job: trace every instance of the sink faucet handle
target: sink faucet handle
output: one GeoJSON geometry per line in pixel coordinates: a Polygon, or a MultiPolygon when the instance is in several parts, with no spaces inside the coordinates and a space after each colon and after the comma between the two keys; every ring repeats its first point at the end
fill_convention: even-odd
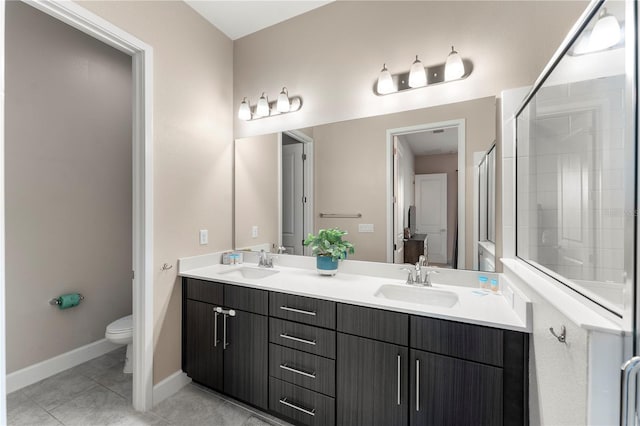
{"type": "Polygon", "coordinates": [[[407,272],[408,274],[406,282],[406,284],[413,285],[415,281],[414,280],[414,275],[413,277],[414,270],[409,268],[402,268],[402,270],[407,272]]]}

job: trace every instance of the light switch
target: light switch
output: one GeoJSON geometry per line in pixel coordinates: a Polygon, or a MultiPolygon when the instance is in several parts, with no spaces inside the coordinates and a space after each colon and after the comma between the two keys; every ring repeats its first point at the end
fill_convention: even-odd
{"type": "Polygon", "coordinates": [[[370,233],[374,232],[374,225],[372,224],[358,224],[358,232],[363,233],[370,233]]]}
{"type": "Polygon", "coordinates": [[[207,245],[208,243],[208,230],[204,229],[199,231],[199,239],[200,245],[207,245]]]}
{"type": "Polygon", "coordinates": [[[258,232],[258,226],[256,225],[255,224],[252,228],[252,238],[257,238],[259,233],[258,232]]]}

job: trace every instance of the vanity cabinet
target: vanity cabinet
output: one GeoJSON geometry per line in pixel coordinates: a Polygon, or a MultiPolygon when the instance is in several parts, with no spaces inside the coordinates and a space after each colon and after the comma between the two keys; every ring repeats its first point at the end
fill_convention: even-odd
{"type": "Polygon", "coordinates": [[[266,355],[268,351],[268,292],[235,286],[192,279],[185,279],[183,283],[184,298],[183,309],[183,369],[194,381],[243,401],[264,409],[268,408],[268,361],[266,355]]]}

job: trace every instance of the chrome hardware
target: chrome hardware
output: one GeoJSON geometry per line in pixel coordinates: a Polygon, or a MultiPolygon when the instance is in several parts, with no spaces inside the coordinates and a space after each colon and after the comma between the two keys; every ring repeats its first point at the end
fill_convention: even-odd
{"type": "Polygon", "coordinates": [[[316,341],[314,339],[313,341],[296,337],[295,336],[291,336],[286,333],[284,333],[280,334],[281,339],[282,338],[295,341],[302,343],[304,343],[310,345],[316,345],[316,341]]]}
{"type": "Polygon", "coordinates": [[[169,265],[168,263],[164,263],[161,268],[162,271],[166,271],[172,269],[173,267],[173,265],[169,265]]]}
{"type": "Polygon", "coordinates": [[[554,331],[553,327],[550,327],[549,330],[552,335],[557,338],[558,341],[562,343],[566,343],[566,328],[564,325],[561,327],[561,331],[559,335],[554,331]]]}
{"type": "Polygon", "coordinates": [[[408,274],[406,282],[407,285],[413,285],[415,282],[413,276],[413,270],[408,268],[403,268],[401,269],[405,271],[409,273],[408,274]]]}
{"type": "Polygon", "coordinates": [[[316,312],[312,311],[308,311],[294,308],[292,308],[285,306],[281,306],[280,309],[283,310],[306,315],[315,316],[317,315],[316,312]]]}
{"type": "Polygon", "coordinates": [[[285,370],[308,377],[313,379],[317,378],[315,372],[311,373],[306,372],[298,369],[292,368],[285,363],[278,366],[282,369],[285,370]]]}
{"type": "Polygon", "coordinates": [[[227,340],[227,317],[226,313],[223,317],[223,348],[225,351],[228,345],[227,340]]]}
{"type": "Polygon", "coordinates": [[[218,322],[218,318],[219,312],[218,311],[214,309],[214,347],[217,347],[217,345],[219,341],[217,335],[218,322]]]}
{"type": "Polygon", "coordinates": [[[397,405],[401,405],[401,355],[398,354],[397,357],[397,405]]]}
{"type": "Polygon", "coordinates": [[[286,254],[287,250],[287,248],[283,246],[279,246],[277,249],[277,253],[280,254],[286,254]]]}
{"type": "Polygon", "coordinates": [[[416,361],[416,411],[420,411],[420,362],[417,358],[416,361]]]}
{"type": "Polygon", "coordinates": [[[322,218],[361,218],[363,214],[359,213],[352,214],[350,213],[321,213],[318,215],[322,218]]]}
{"type": "MultiPolygon", "coordinates": [[[[223,314],[223,349],[227,350],[225,349],[231,344],[227,342],[227,318],[228,316],[232,317],[236,316],[236,311],[232,309],[226,310],[221,307],[216,307],[214,311],[218,314],[223,314]]],[[[216,341],[217,339],[217,327],[216,328],[216,341]]],[[[213,346],[217,346],[217,343],[213,346]]],[[[217,321],[216,324],[217,325],[217,321]]]]}
{"type": "Polygon", "coordinates": [[[309,410],[294,404],[288,402],[286,397],[283,397],[278,401],[282,404],[289,407],[304,413],[311,416],[315,416],[315,409],[309,410]]]}
{"type": "Polygon", "coordinates": [[[621,403],[620,426],[635,426],[636,398],[636,379],[638,371],[640,368],[640,356],[635,356],[624,363],[621,367],[621,381],[622,385],[621,390],[621,403]]]}
{"type": "Polygon", "coordinates": [[[261,250],[259,256],[258,267],[269,268],[273,268],[273,259],[265,250],[261,250]]]}

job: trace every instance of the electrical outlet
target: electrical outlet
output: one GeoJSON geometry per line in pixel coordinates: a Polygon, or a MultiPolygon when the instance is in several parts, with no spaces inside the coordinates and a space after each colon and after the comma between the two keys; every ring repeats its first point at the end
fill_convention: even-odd
{"type": "Polygon", "coordinates": [[[363,233],[370,233],[374,232],[374,224],[358,224],[358,232],[363,233]]]}
{"type": "Polygon", "coordinates": [[[204,229],[199,231],[199,241],[200,245],[207,245],[208,243],[208,230],[204,229]]]}
{"type": "Polygon", "coordinates": [[[257,225],[254,225],[252,228],[252,238],[257,238],[259,233],[258,231],[259,229],[257,225]]]}

